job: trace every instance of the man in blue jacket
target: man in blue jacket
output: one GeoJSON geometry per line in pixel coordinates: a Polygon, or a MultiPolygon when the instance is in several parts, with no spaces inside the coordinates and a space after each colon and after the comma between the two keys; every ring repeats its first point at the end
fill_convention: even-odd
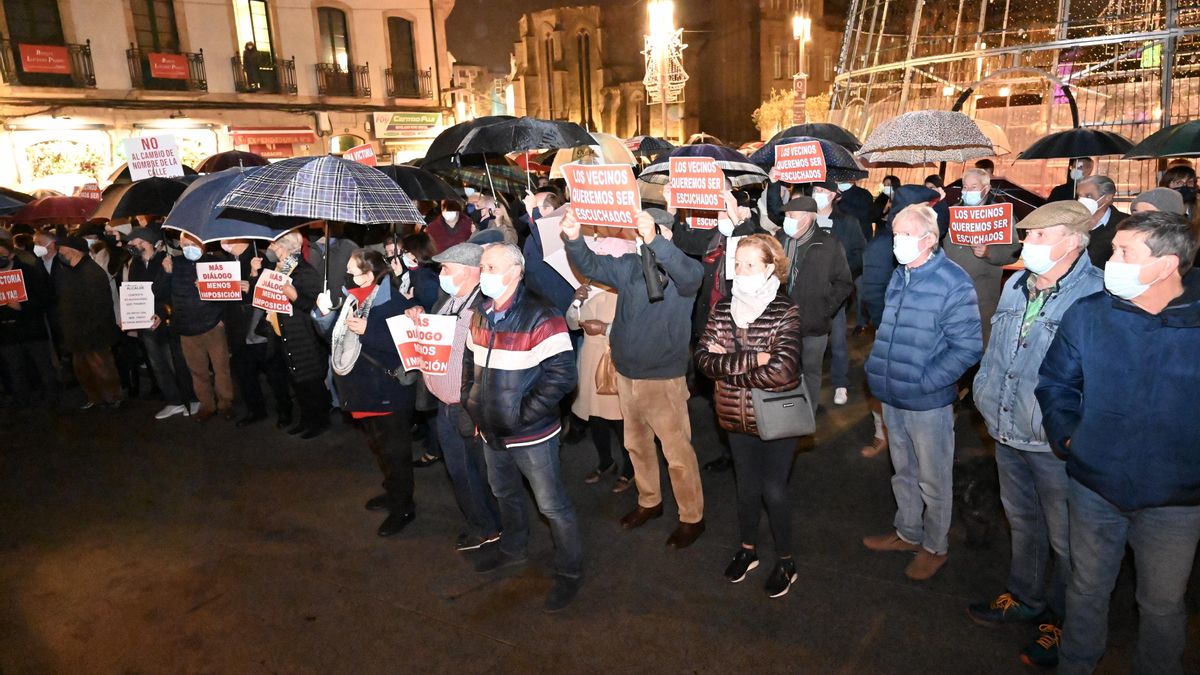
{"type": "Polygon", "coordinates": [[[957,380],[978,361],[982,352],[981,327],[974,287],[968,275],[939,251],[937,215],[928,205],[912,205],[897,214],[893,221],[893,251],[899,265],[887,288],[884,312],[866,368],[870,390],[882,403],[894,473],[892,485],[898,507],[892,532],[864,538],[863,543],[871,550],[917,553],[904,572],[911,580],[928,580],[946,563],[952,504],[952,478],[954,438],[952,405],[957,398],[957,380]]]}
{"type": "Polygon", "coordinates": [[[1081,300],[1066,313],[1041,368],[1037,393],[1048,440],[1067,462],[1072,576],[1066,594],[1066,617],[1059,654],[1059,673],[1091,673],[1106,649],[1109,600],[1128,544],[1134,551],[1140,624],[1133,672],[1181,673],[1187,620],[1184,596],[1200,535],[1200,403],[1195,390],[1200,374],[1200,275],[1191,269],[1198,245],[1184,217],[1163,212],[1137,213],[1119,224],[1103,279],[1108,293],[1098,293],[1081,300]]]}
{"type": "Polygon", "coordinates": [[[1006,591],[990,601],[969,605],[970,618],[984,625],[1039,622],[1042,634],[1022,651],[1021,660],[1030,665],[1052,667],[1056,664],[1061,621],[1065,614],[1065,588],[1070,572],[1066,463],[1054,456],[1043,430],[1041,411],[1034,396],[1039,369],[1064,313],[1077,301],[1103,289],[1103,276],[1091,263],[1087,254],[1091,213],[1077,201],[1054,202],[1038,208],[1016,226],[1027,231],[1022,254],[1027,273],[1015,275],[1005,284],[994,319],[990,341],[974,383],[974,401],[994,441],[1001,498],[1012,536],[1010,571],[1006,591]],[[1047,590],[1047,564],[1053,551],[1053,573],[1047,590]]]}

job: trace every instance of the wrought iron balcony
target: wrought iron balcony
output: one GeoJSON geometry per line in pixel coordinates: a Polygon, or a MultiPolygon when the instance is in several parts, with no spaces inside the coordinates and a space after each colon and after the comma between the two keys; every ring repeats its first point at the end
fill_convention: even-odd
{"type": "Polygon", "coordinates": [[[230,57],[236,91],[243,93],[262,93],[296,95],[298,91],[295,72],[295,58],[287,59],[276,59],[270,54],[260,53],[257,58],[257,64],[245,64],[240,54],[230,57]]]}
{"type": "Polygon", "coordinates": [[[350,64],[346,69],[336,63],[317,63],[315,66],[317,78],[318,94],[322,96],[339,96],[365,98],[371,98],[371,89],[369,71],[369,64],[359,65],[350,64]]]}
{"type": "Polygon", "coordinates": [[[15,43],[0,34],[0,74],[9,85],[81,88],[96,88],[96,81],[90,44],[90,40],[83,44],[47,45],[24,43],[15,43]]]}
{"type": "Polygon", "coordinates": [[[147,52],[132,44],[126,52],[132,87],[136,89],[157,90],[207,91],[207,84],[203,50],[196,53],[163,51],[159,52],[147,52]]]}
{"type": "Polygon", "coordinates": [[[385,70],[385,79],[387,86],[387,97],[392,98],[417,99],[428,99],[433,98],[432,83],[432,69],[414,71],[408,70],[399,70],[393,67],[385,70]]]}

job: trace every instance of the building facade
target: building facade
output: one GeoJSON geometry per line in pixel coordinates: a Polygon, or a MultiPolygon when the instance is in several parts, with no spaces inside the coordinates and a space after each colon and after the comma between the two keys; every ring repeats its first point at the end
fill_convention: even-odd
{"type": "Polygon", "coordinates": [[[452,65],[445,43],[445,20],[455,0],[421,0],[403,5],[385,0],[0,0],[0,113],[9,142],[0,144],[0,184],[55,189],[71,181],[63,176],[91,176],[103,184],[110,171],[124,162],[124,138],[155,133],[173,133],[186,163],[220,151],[242,148],[274,158],[341,151],[356,144],[373,143],[376,153],[400,160],[419,155],[443,126],[454,122],[450,90],[452,65]]]}

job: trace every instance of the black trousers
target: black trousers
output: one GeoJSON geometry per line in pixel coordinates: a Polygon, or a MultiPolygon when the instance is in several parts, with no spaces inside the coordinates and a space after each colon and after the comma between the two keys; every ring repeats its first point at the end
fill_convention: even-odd
{"type": "Polygon", "coordinates": [[[272,392],[278,418],[288,418],[292,414],[292,403],[287,366],[284,355],[270,343],[252,344],[244,343],[231,348],[231,369],[235,384],[249,414],[256,415],[266,415],[267,404],[259,378],[260,374],[265,376],[272,392]]]}
{"type": "Polygon", "coordinates": [[[383,487],[388,498],[389,508],[393,513],[408,513],[414,508],[414,479],[411,452],[411,410],[407,408],[388,415],[364,418],[359,421],[369,448],[375,456],[383,476],[383,487]]]}
{"type": "Polygon", "coordinates": [[[623,459],[623,463],[619,468],[619,475],[628,479],[633,479],[634,470],[624,443],[624,429],[623,420],[611,420],[593,416],[588,420],[588,426],[591,438],[597,451],[598,461],[597,468],[602,471],[613,465],[614,459],[612,448],[612,442],[615,437],[623,459]]]}
{"type": "Polygon", "coordinates": [[[319,379],[293,381],[292,385],[300,411],[300,423],[306,427],[320,429],[330,426],[329,417],[331,405],[330,393],[323,380],[319,379]]]}
{"type": "Polygon", "coordinates": [[[759,524],[764,504],[767,512],[769,526],[774,540],[776,556],[789,557],[792,552],[791,510],[788,505],[787,484],[797,442],[796,437],[765,441],[756,436],[730,432],[729,438],[736,474],[739,526],[742,543],[757,546],[759,524]]]}

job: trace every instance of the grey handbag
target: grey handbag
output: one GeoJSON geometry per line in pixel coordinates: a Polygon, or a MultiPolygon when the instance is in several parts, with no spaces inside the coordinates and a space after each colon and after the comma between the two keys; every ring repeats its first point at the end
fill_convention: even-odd
{"type": "Polygon", "coordinates": [[[774,392],[759,388],[750,389],[756,420],[758,435],[764,441],[796,437],[814,434],[816,429],[814,413],[805,384],[802,374],[798,386],[791,390],[774,392]]]}

